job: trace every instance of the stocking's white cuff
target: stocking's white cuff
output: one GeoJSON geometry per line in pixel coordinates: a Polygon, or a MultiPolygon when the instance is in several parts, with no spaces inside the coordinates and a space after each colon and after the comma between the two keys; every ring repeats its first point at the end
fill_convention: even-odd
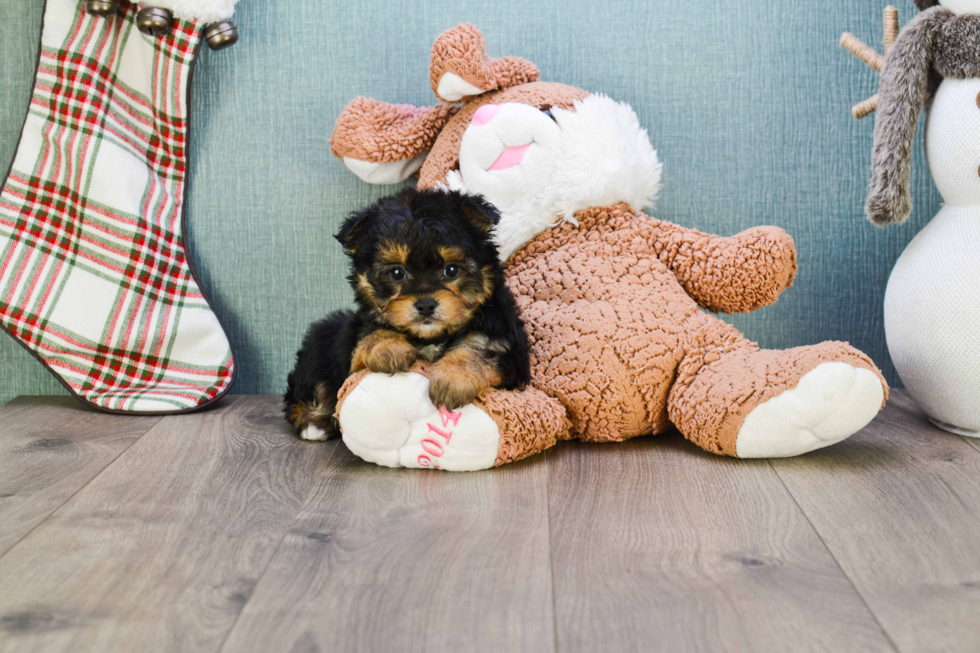
{"type": "Polygon", "coordinates": [[[232,17],[237,0],[150,0],[142,4],[146,6],[158,7],[170,10],[177,19],[196,20],[209,23],[228,19],[232,17]]]}

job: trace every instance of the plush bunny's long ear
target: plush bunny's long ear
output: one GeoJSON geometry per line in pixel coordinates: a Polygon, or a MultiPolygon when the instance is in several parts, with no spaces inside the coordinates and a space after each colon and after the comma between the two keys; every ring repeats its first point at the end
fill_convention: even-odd
{"type": "Polygon", "coordinates": [[[393,184],[401,182],[417,172],[442,129],[458,109],[444,104],[431,107],[417,107],[410,105],[395,105],[359,96],[345,107],[336,121],[330,143],[333,154],[342,159],[346,166],[365,182],[376,184],[393,184]]]}
{"type": "Polygon", "coordinates": [[[446,31],[437,38],[432,50],[430,68],[430,83],[435,94],[442,102],[453,103],[494,90],[502,89],[538,80],[541,74],[533,63],[518,57],[506,57],[494,59],[487,56],[485,41],[480,31],[473,25],[465,23],[446,31]]]}

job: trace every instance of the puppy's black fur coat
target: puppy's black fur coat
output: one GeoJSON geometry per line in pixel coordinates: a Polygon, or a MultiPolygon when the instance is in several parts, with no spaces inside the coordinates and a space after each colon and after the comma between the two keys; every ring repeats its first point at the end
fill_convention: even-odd
{"type": "Polygon", "coordinates": [[[302,436],[311,425],[322,431],[314,437],[337,437],[340,428],[334,417],[338,391],[350,374],[361,369],[390,373],[405,371],[418,357],[434,363],[430,373],[430,393],[435,404],[454,410],[472,401],[477,392],[490,386],[511,389],[526,385],[531,378],[527,339],[513,299],[505,284],[497,250],[490,233],[500,214],[482,198],[454,192],[408,190],[351,214],[336,236],[351,259],[349,280],[356,293],[357,311],[339,311],[311,325],[304,339],[284,397],[286,417],[302,436]]]}

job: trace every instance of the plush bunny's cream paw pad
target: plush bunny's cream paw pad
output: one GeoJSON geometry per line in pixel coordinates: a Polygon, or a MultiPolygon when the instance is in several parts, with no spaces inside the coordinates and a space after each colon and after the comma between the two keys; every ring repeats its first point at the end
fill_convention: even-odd
{"type": "Polygon", "coordinates": [[[389,467],[430,468],[448,471],[473,471],[493,467],[498,454],[500,435],[497,425],[483,410],[470,404],[457,412],[441,411],[432,404],[428,392],[429,381],[425,376],[415,373],[390,375],[376,373],[365,376],[343,401],[339,415],[344,442],[352,453],[366,461],[389,467]]]}
{"type": "Polygon", "coordinates": [[[406,180],[418,170],[423,164],[426,154],[424,153],[408,160],[385,163],[366,161],[344,156],[343,162],[352,172],[365,182],[375,184],[395,184],[406,180]]]}
{"type": "Polygon", "coordinates": [[[451,72],[447,72],[442,75],[438,84],[436,93],[442,98],[451,102],[457,102],[466,97],[481,95],[487,90],[481,89],[466,81],[459,76],[451,72]]]}
{"type": "Polygon", "coordinates": [[[840,362],[822,363],[802,377],[795,388],[786,391],[758,406],[749,413],[739,431],[736,442],[736,453],[739,458],[775,458],[796,456],[840,442],[863,428],[877,415],[884,401],[884,389],[878,376],[872,371],[840,362]]]}

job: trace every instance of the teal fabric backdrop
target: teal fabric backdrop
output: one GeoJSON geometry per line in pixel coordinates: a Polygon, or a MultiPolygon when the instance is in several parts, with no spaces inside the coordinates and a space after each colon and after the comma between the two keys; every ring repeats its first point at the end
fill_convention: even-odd
{"type": "MultiPolygon", "coordinates": [[[[434,104],[426,73],[430,46],[440,32],[466,20],[483,29],[491,56],[520,55],[537,63],[544,77],[609,95],[632,104],[665,162],[665,188],[655,216],[710,232],[730,234],[754,225],[775,224],[795,237],[801,270],[796,283],[774,306],[731,320],[764,347],[789,347],[830,339],[847,340],[870,354],[896,383],[884,340],[881,303],[889,271],[908,241],[939,209],[939,199],[926,170],[920,138],[914,170],[915,212],[909,224],[881,231],[863,220],[863,202],[868,178],[873,119],[857,122],[848,114],[851,105],[875,92],[875,74],[836,45],[845,29],[880,47],[884,0],[769,0],[761,3],[730,0],[526,1],[469,2],[457,0],[242,0],[236,18],[243,38],[235,48],[217,53],[202,51],[193,82],[193,130],[187,241],[203,285],[230,331],[240,367],[236,393],[279,393],[306,324],[332,309],[350,305],[343,254],[332,236],[345,214],[389,190],[362,183],[328,152],[331,123],[347,101],[360,94],[396,102],[434,104]]],[[[28,101],[42,12],[42,0],[0,0],[0,167],[5,171],[12,157],[28,101]]],[[[61,393],[60,385],[10,337],[0,337],[0,402],[20,394],[61,393]]],[[[915,13],[911,0],[897,0],[904,22],[915,13]]]]}

